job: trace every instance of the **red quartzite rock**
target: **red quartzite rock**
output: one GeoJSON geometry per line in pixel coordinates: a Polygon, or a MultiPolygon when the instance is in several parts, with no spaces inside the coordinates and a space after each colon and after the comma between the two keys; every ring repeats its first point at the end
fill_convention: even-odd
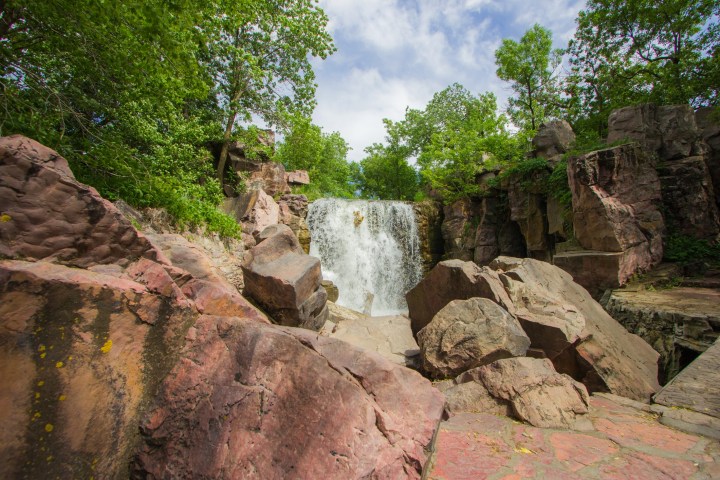
{"type": "Polygon", "coordinates": [[[265,162],[260,165],[259,171],[252,172],[246,183],[249,189],[261,189],[270,196],[273,197],[278,194],[286,194],[291,192],[290,188],[286,180],[286,173],[283,165],[275,162],[265,162]]]}
{"type": "Polygon", "coordinates": [[[306,185],[310,184],[310,180],[308,172],[304,170],[295,170],[297,171],[287,172],[285,176],[287,183],[295,185],[306,185]]]}
{"type": "Polygon", "coordinates": [[[493,398],[511,403],[514,416],[536,427],[549,428],[569,428],[582,427],[583,416],[589,412],[589,396],[584,385],[565,375],[557,373],[548,359],[522,357],[503,359],[467,372],[458,379],[459,384],[472,381],[482,384],[493,398]]]}
{"type": "Polygon", "coordinates": [[[496,272],[486,267],[479,267],[472,262],[466,262],[459,260],[447,260],[437,264],[423,280],[406,295],[412,325],[413,333],[416,334],[429,323],[437,313],[451,301],[458,299],[463,300],[475,297],[482,297],[489,298],[513,314],[513,306],[498,277],[496,272]]]}
{"type": "MultiPolygon", "coordinates": [[[[172,300],[173,288],[167,289],[168,297],[151,292],[148,287],[129,279],[45,262],[2,260],[0,264],[0,478],[88,478],[99,473],[105,478],[128,478],[127,460],[137,447],[139,416],[178,357],[186,332],[197,316],[193,309],[172,300]]],[[[155,287],[168,282],[153,274],[147,273],[155,287]]],[[[153,263],[163,272],[163,266],[153,263]]]]}
{"type": "Polygon", "coordinates": [[[600,290],[621,285],[637,271],[645,271],[661,261],[663,253],[662,237],[665,229],[660,207],[661,194],[659,178],[652,160],[635,145],[624,145],[571,158],[568,164],[568,174],[573,200],[573,222],[576,239],[588,253],[576,252],[558,259],[558,264],[575,276],[590,290],[600,290]],[[600,262],[596,272],[604,275],[585,276],[582,270],[595,261],[600,262]],[[615,252],[614,258],[598,256],[598,252],[615,252]]]}
{"type": "Polygon", "coordinates": [[[531,341],[521,327],[516,318],[491,300],[484,298],[472,298],[467,300],[453,300],[436,314],[431,322],[420,331],[417,335],[422,357],[423,367],[430,375],[440,378],[454,376],[472,368],[487,364],[502,358],[525,355],[531,341]]]}
{"type": "Polygon", "coordinates": [[[185,353],[162,386],[160,396],[142,426],[144,445],[138,452],[132,467],[134,478],[180,478],[311,479],[420,478],[427,456],[427,451],[442,414],[444,397],[416,372],[393,364],[380,356],[337,340],[320,337],[305,330],[257,324],[235,318],[202,316],[191,331],[185,353]]]}
{"type": "Polygon", "coordinates": [[[77,182],[69,168],[67,161],[56,152],[28,138],[18,135],[0,138],[0,256],[38,260],[48,259],[69,265],[84,267],[92,265],[113,263],[126,264],[135,259],[144,257],[165,262],[143,235],[139,233],[112,203],[102,198],[95,189],[77,182]]]}
{"type": "Polygon", "coordinates": [[[260,243],[247,252],[242,267],[245,280],[244,294],[259,303],[280,325],[297,326],[317,330],[321,328],[328,316],[326,303],[327,295],[321,284],[322,277],[319,259],[305,254],[290,228],[284,225],[274,225],[263,231],[258,237],[260,243]]]}

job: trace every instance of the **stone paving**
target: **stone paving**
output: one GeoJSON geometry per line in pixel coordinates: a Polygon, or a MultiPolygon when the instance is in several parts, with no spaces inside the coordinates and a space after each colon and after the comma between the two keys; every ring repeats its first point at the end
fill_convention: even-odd
{"type": "Polygon", "coordinates": [[[607,397],[592,396],[589,416],[593,427],[587,431],[577,431],[536,428],[505,417],[478,413],[461,413],[440,425],[432,468],[426,478],[430,480],[453,480],[588,479],[650,479],[654,480],[677,479],[720,479],[720,443],[709,438],[685,433],[660,424],[655,415],[618,403],[607,397]]]}

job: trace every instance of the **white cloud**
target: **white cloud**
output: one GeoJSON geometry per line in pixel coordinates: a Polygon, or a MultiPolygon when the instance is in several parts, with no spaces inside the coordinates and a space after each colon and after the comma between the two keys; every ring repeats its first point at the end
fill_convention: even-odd
{"type": "Polygon", "coordinates": [[[545,0],[532,3],[520,0],[322,0],[320,4],[330,18],[329,29],[338,47],[338,52],[323,62],[315,62],[319,87],[314,121],[328,131],[339,131],[353,149],[349,156],[353,160],[362,160],[364,148],[374,142],[382,142],[384,138],[383,118],[398,120],[403,117],[406,107],[423,108],[434,93],[457,81],[475,93],[493,91],[502,105],[510,92],[507,85],[495,76],[494,52],[504,37],[518,38],[536,22],[554,31],[556,46],[563,46],[574,32],[574,19],[584,2],[577,0],[545,0]]]}

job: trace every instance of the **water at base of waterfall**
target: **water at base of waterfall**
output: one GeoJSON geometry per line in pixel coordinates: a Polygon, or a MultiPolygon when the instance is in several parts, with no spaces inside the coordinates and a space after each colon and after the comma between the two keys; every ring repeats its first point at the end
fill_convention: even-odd
{"type": "Polygon", "coordinates": [[[405,294],[421,280],[422,273],[419,236],[413,208],[410,204],[393,201],[375,201],[328,199],[320,199],[310,205],[307,221],[311,235],[310,255],[321,258],[323,277],[334,282],[340,293],[337,304],[362,312],[369,310],[373,316],[397,314],[407,312],[405,294]]]}

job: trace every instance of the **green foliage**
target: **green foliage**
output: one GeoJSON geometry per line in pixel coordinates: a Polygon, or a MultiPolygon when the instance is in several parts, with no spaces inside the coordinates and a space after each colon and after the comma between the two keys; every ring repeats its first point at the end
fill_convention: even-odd
{"type": "Polygon", "coordinates": [[[720,4],[713,0],[670,0],[659,2],[640,0],[590,0],[578,18],[578,28],[569,48],[571,70],[566,89],[568,96],[574,100],[572,115],[577,130],[594,130],[601,136],[606,134],[607,118],[612,110],[627,105],[649,102],[664,104],[688,103],[698,106],[718,103],[718,87],[720,83],[720,4]]]}
{"type": "Polygon", "coordinates": [[[353,170],[357,168],[347,161],[348,146],[344,139],[336,132],[329,134],[323,132],[321,128],[311,123],[310,119],[297,115],[292,121],[292,125],[285,135],[283,142],[278,145],[275,159],[283,164],[289,170],[307,170],[312,184],[298,188],[297,193],[305,194],[311,201],[321,197],[333,197],[350,198],[354,196],[354,188],[352,184],[353,170]]]}
{"type": "Polygon", "coordinates": [[[551,196],[558,200],[560,204],[566,209],[572,208],[572,193],[569,186],[567,171],[567,160],[564,159],[556,164],[547,180],[548,192],[551,196]]]}
{"type": "Polygon", "coordinates": [[[707,262],[713,264],[720,264],[720,242],[716,242],[712,243],[705,240],[695,238],[675,233],[671,233],[667,238],[665,244],[664,257],[665,261],[678,262],[685,264],[701,262],[707,262]]]}
{"type": "Polygon", "coordinates": [[[509,99],[508,112],[513,121],[529,139],[533,136],[542,122],[547,118],[556,116],[560,113],[561,100],[555,71],[561,63],[562,50],[552,49],[552,35],[549,30],[537,24],[528,30],[518,42],[511,39],[505,39],[495,53],[498,77],[511,83],[514,96],[509,99]]]}
{"type": "Polygon", "coordinates": [[[414,200],[418,195],[418,184],[419,180],[417,171],[408,164],[408,158],[401,148],[397,148],[397,143],[390,142],[389,146],[375,144],[366,149],[367,157],[360,162],[360,170],[358,174],[357,182],[363,198],[405,200],[414,200]]]}
{"type": "MultiPolygon", "coordinates": [[[[498,115],[496,99],[492,92],[475,96],[459,84],[454,84],[435,94],[424,110],[407,109],[404,120],[396,123],[386,120],[387,144],[382,150],[392,162],[398,164],[403,159],[408,162],[414,155],[420,168],[420,176],[426,187],[442,197],[445,202],[451,202],[459,198],[478,195],[482,193],[476,181],[477,175],[488,169],[510,162],[521,156],[522,148],[517,141],[507,130],[507,119],[502,115],[498,115]]],[[[410,188],[411,172],[405,168],[408,189],[405,198],[412,198],[410,188]]]]}
{"type": "MultiPolygon", "coordinates": [[[[180,224],[204,225],[225,235],[238,235],[236,222],[215,209],[223,197],[206,145],[237,138],[248,145],[256,131],[235,128],[235,120],[249,120],[251,113],[276,123],[290,110],[311,111],[314,105],[314,79],[309,57],[325,57],[335,49],[325,27],[328,19],[312,0],[248,1],[213,0],[198,3],[187,0],[125,0],[121,2],[99,2],[92,0],[10,0],[0,3],[0,135],[22,133],[56,149],[68,159],[79,180],[94,186],[109,199],[121,198],[138,207],[165,207],[180,224]]],[[[270,154],[251,147],[248,151],[266,157],[270,154]]]]}

